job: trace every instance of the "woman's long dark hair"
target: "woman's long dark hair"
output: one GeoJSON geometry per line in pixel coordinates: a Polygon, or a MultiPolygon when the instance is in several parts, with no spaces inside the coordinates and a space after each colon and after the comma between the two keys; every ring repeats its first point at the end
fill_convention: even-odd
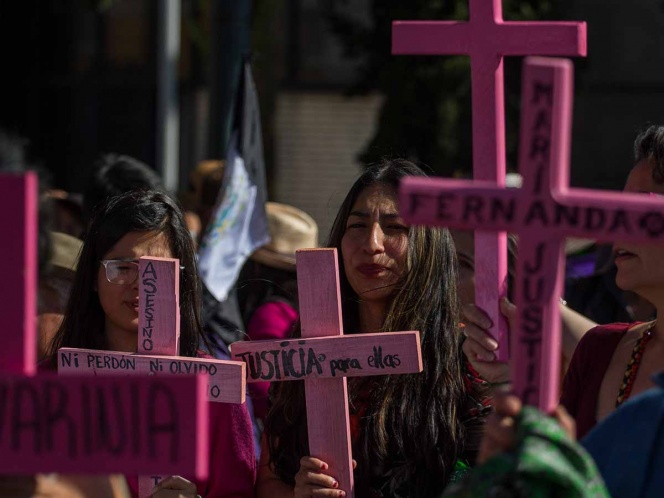
{"type": "Polygon", "coordinates": [[[96,211],[88,229],[79,261],[72,290],[63,322],[51,344],[50,351],[53,356],[60,347],[70,347],[94,349],[107,349],[105,337],[105,316],[95,288],[100,261],[123,236],[130,232],[141,231],[155,231],[166,235],[173,255],[184,268],[180,273],[181,356],[195,356],[202,341],[200,314],[201,302],[201,289],[195,257],[193,242],[185,224],[182,213],[177,203],[165,193],[158,191],[134,191],[110,199],[96,211]]]}
{"type": "MultiPolygon", "coordinates": [[[[458,330],[459,316],[456,288],[457,268],[455,247],[447,229],[413,226],[409,229],[408,270],[397,285],[383,325],[382,331],[419,330],[424,370],[421,374],[397,375],[353,379],[349,381],[351,404],[365,402],[361,433],[354,445],[354,458],[359,462],[356,474],[356,496],[370,496],[370,489],[380,487],[385,496],[425,497],[437,495],[445,486],[464,447],[464,431],[461,420],[465,398],[462,375],[461,335],[458,330]]],[[[271,465],[282,480],[293,483],[300,457],[309,454],[302,382],[284,382],[273,385],[274,402],[266,421],[271,465]]],[[[362,191],[372,185],[380,183],[397,189],[400,180],[407,176],[425,176],[421,169],[406,160],[386,160],[368,169],[355,183],[342,204],[331,231],[328,246],[337,248],[341,256],[341,242],[352,207],[362,191]]],[[[343,258],[339,257],[340,277],[344,323],[347,333],[359,332],[358,298],[345,277],[343,258]]]]}

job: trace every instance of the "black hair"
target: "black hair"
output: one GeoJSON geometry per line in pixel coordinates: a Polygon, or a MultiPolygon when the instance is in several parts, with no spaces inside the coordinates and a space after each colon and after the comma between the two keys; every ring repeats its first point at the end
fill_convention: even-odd
{"type": "Polygon", "coordinates": [[[653,165],[652,179],[658,184],[664,183],[664,126],[656,125],[651,125],[640,133],[635,140],[634,145],[634,161],[637,163],[643,160],[651,161],[653,165]]]}
{"type": "Polygon", "coordinates": [[[143,162],[130,156],[115,154],[106,154],[99,157],[94,164],[90,178],[83,197],[83,214],[86,221],[91,218],[96,208],[105,202],[108,198],[134,190],[159,190],[163,188],[161,177],[149,166],[143,162]]]}

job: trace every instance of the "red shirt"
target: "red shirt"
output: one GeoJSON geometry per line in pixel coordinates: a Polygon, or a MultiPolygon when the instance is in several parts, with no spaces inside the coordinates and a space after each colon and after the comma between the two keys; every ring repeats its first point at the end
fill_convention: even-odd
{"type": "Polygon", "coordinates": [[[612,357],[620,341],[628,330],[638,323],[615,323],[595,327],[586,333],[580,341],[576,348],[564,379],[561,399],[561,403],[576,420],[577,438],[581,440],[597,423],[597,404],[600,387],[612,357]]]}

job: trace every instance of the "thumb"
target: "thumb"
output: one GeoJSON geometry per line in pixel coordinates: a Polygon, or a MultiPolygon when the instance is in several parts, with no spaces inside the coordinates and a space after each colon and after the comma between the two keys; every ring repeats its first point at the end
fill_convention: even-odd
{"type": "Polygon", "coordinates": [[[357,461],[354,459],[352,459],[352,462],[353,470],[355,470],[357,466],[357,461]]]}
{"type": "Polygon", "coordinates": [[[500,301],[500,309],[501,313],[505,316],[511,328],[514,324],[515,319],[517,314],[517,307],[512,303],[504,296],[500,301]]]}

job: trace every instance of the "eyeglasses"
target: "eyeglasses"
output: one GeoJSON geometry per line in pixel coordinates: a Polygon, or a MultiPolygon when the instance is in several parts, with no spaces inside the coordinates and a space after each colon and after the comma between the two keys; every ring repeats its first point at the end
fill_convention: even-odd
{"type": "MultiPolygon", "coordinates": [[[[117,260],[101,260],[100,262],[104,267],[107,281],[114,284],[121,285],[132,285],[137,279],[139,271],[139,259],[119,259],[117,260]]],[[[180,271],[184,270],[185,266],[179,266],[180,271]]]]}
{"type": "Polygon", "coordinates": [[[129,285],[134,283],[137,279],[139,271],[139,265],[137,259],[125,260],[120,259],[118,260],[101,260],[100,262],[105,268],[106,279],[111,283],[119,285],[129,285]]]}

